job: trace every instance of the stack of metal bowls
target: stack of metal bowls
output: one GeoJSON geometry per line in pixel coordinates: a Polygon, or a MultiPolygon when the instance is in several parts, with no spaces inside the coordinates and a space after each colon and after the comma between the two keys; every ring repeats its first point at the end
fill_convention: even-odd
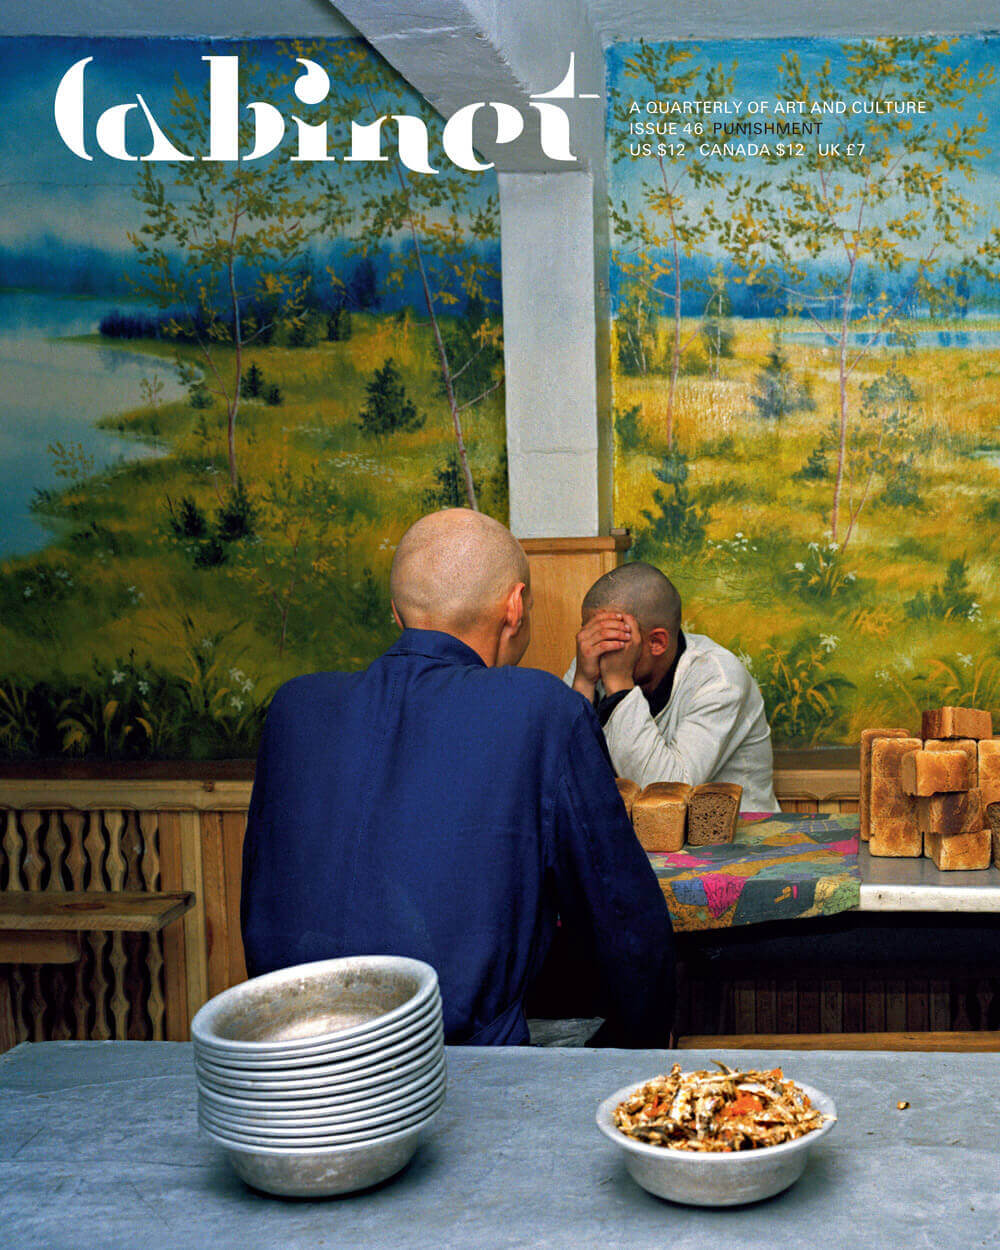
{"type": "Polygon", "coordinates": [[[435,969],[420,961],[396,956],[358,956],[300,965],[255,978],[221,993],[202,1007],[192,1023],[201,1128],[226,1150],[237,1173],[254,1188],[289,1196],[316,1196],[350,1192],[383,1181],[407,1164],[444,1101],[446,1081],[441,1001],[435,969]]]}

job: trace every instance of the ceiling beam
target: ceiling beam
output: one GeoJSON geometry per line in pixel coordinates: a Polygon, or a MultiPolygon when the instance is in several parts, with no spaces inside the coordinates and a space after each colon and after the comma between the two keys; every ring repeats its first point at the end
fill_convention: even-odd
{"type": "Polygon", "coordinates": [[[446,119],[467,104],[492,101],[508,104],[521,111],[525,130],[516,142],[499,146],[490,141],[495,129],[492,123],[476,130],[476,148],[502,172],[561,172],[591,168],[604,160],[604,64],[601,46],[582,0],[546,0],[544,7],[535,0],[408,0],[390,5],[373,4],[370,0],[337,0],[336,8],[383,57],[446,119]],[[537,112],[530,107],[533,94],[553,90],[566,76],[571,52],[574,56],[576,93],[598,98],[557,101],[569,116],[573,162],[551,160],[541,151],[537,112]]]}

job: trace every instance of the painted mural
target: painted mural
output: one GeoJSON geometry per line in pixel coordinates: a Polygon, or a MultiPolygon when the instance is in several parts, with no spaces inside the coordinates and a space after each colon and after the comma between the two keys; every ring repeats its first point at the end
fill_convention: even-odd
{"type": "Polygon", "coordinates": [[[253,42],[50,38],[0,40],[6,144],[0,173],[0,757],[207,758],[253,756],[267,699],[282,680],[308,670],[363,665],[396,635],[388,610],[387,571],[398,535],[428,508],[470,503],[507,520],[496,180],[440,160],[441,120],[360,40],[253,42]],[[411,156],[403,160],[396,126],[370,130],[382,115],[411,118],[411,156]],[[52,120],[60,82],[63,134],[52,120]],[[370,129],[352,150],[352,122],[370,129]]]}
{"type": "Polygon", "coordinates": [[[686,623],[736,651],[761,684],[777,743],[852,743],[864,725],[914,725],[921,706],[973,704],[1000,714],[1000,107],[1000,39],[975,39],[808,40],[617,45],[607,52],[611,194],[616,521],[637,535],[636,553],[662,566],[683,591],[686,623]]]}

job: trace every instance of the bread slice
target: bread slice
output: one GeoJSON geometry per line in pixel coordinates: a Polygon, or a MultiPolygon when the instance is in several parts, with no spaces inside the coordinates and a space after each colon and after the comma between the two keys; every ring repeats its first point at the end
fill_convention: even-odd
{"type": "Polygon", "coordinates": [[[732,783],[705,783],[693,788],[689,801],[688,818],[688,843],[693,846],[732,843],[737,824],[743,787],[732,783]]]}
{"type": "Polygon", "coordinates": [[[918,826],[917,799],[904,793],[900,784],[899,774],[902,758],[922,747],[921,739],[914,738],[888,738],[875,740],[872,747],[870,825],[869,849],[872,855],[895,857],[919,857],[923,850],[923,839],[918,826]]]}
{"type": "Polygon", "coordinates": [[[968,760],[963,751],[936,751],[914,750],[901,758],[899,775],[901,787],[907,795],[924,797],[940,793],[966,790],[968,783],[968,760]]]}
{"type": "Polygon", "coordinates": [[[978,784],[981,791],[984,807],[1000,802],[1000,738],[991,738],[980,741],[978,745],[978,784]]]}
{"type": "Polygon", "coordinates": [[[995,866],[1000,867],[1000,801],[988,805],[985,810],[986,820],[991,830],[993,862],[995,866]]]}
{"type": "Polygon", "coordinates": [[[926,739],[969,738],[978,740],[992,737],[992,721],[990,712],[981,709],[958,707],[943,707],[943,708],[924,711],[922,717],[922,737],[926,739]]]}
{"type": "Polygon", "coordinates": [[[625,778],[616,778],[616,783],[623,802],[631,819],[634,799],[640,792],[640,787],[634,782],[625,778]]]}
{"type": "Polygon", "coordinates": [[[977,831],[953,835],[930,833],[926,834],[929,854],[938,869],[943,871],[956,870],[981,870],[990,867],[992,852],[992,837],[989,828],[977,831]]]}
{"type": "Polygon", "coordinates": [[[924,833],[936,833],[952,835],[973,832],[982,829],[986,824],[981,801],[981,792],[977,787],[967,791],[936,794],[918,799],[918,820],[920,830],[924,833]]]}
{"type": "Polygon", "coordinates": [[[928,751],[962,751],[966,754],[968,762],[968,778],[967,787],[970,789],[978,786],[978,742],[973,739],[929,739],[924,741],[923,750],[928,751]]]}
{"type": "Polygon", "coordinates": [[[632,808],[632,819],[637,838],[645,850],[652,853],[666,853],[682,850],[684,845],[687,815],[687,804],[693,789],[689,784],[662,782],[650,784],[634,797],[632,808]]]}
{"type": "Polygon", "coordinates": [[[870,835],[871,771],[871,755],[873,742],[880,738],[909,738],[908,730],[897,728],[870,728],[862,730],[860,756],[860,794],[859,811],[861,840],[868,842],[870,835]]]}

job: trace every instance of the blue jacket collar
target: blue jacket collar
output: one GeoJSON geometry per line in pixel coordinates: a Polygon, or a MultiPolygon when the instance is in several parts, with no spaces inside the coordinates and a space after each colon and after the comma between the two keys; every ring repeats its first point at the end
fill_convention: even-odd
{"type": "Polygon", "coordinates": [[[439,631],[407,628],[385,654],[419,655],[452,663],[487,667],[481,656],[464,642],[452,635],[439,631]]]}

